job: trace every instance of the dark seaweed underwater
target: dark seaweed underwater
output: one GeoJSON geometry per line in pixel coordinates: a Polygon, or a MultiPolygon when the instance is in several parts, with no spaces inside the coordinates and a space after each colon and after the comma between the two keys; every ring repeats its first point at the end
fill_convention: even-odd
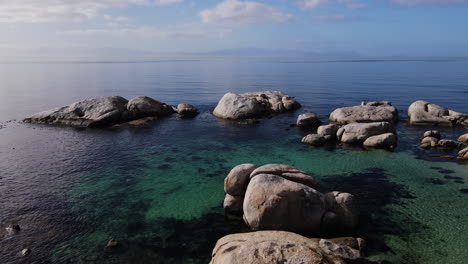
{"type": "MultiPolygon", "coordinates": [[[[442,159],[435,154],[453,154],[419,149],[419,139],[429,127],[410,127],[405,124],[406,110],[411,102],[422,99],[462,112],[468,112],[468,61],[413,61],[319,62],[284,59],[232,59],[205,58],[201,59],[118,63],[87,62],[79,63],[0,63],[0,231],[0,263],[208,263],[215,241],[226,234],[248,231],[241,221],[225,219],[222,207],[224,178],[232,167],[241,163],[279,163],[290,164],[311,174],[319,181],[321,191],[337,190],[351,192],[359,198],[362,208],[360,227],[355,235],[365,238],[369,245],[367,261],[379,263],[464,263],[468,257],[468,164],[459,161],[442,159]],[[314,111],[326,122],[329,113],[337,107],[358,105],[363,100],[389,100],[399,109],[401,120],[397,127],[399,144],[395,151],[351,149],[315,148],[302,145],[299,140],[308,132],[290,126],[301,112],[314,111]],[[33,113],[87,98],[119,94],[129,99],[139,95],[146,95],[170,104],[193,103],[202,113],[193,119],[180,119],[176,116],[159,120],[146,128],[79,129],[20,123],[21,119],[33,113]],[[258,124],[244,125],[217,120],[210,113],[225,92],[243,92],[279,89],[295,97],[304,106],[297,111],[261,119],[258,124]],[[13,223],[21,225],[21,232],[12,236],[4,231],[6,226],[13,223]],[[124,243],[119,250],[106,249],[106,242],[112,238],[124,243]],[[25,247],[31,248],[31,254],[24,259],[17,254],[25,247]]],[[[454,139],[467,132],[467,128],[438,128],[445,138],[454,139]]]]}

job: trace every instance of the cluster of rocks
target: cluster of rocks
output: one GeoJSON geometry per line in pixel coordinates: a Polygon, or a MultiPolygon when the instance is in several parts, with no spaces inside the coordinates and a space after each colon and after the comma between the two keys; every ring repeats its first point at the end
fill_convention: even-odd
{"type": "Polygon", "coordinates": [[[435,104],[432,104],[426,101],[419,100],[411,104],[408,109],[408,123],[411,125],[424,125],[447,126],[468,126],[468,115],[463,113],[457,112],[440,106],[435,104]]]}
{"type": "Polygon", "coordinates": [[[457,141],[453,140],[445,139],[441,139],[441,133],[436,130],[431,130],[425,132],[421,141],[421,147],[425,149],[438,148],[445,150],[459,150],[458,155],[458,159],[463,160],[468,160],[468,134],[465,134],[459,137],[457,141]]]}
{"type": "Polygon", "coordinates": [[[233,168],[225,179],[224,184],[225,195],[224,207],[227,214],[242,215],[246,224],[253,230],[279,230],[290,231],[305,234],[322,234],[339,230],[353,230],[357,225],[359,212],[356,199],[352,194],[338,192],[320,193],[315,189],[318,184],[313,177],[302,171],[289,165],[275,164],[270,164],[258,167],[253,164],[242,164],[233,168]]]}
{"type": "Polygon", "coordinates": [[[179,104],[177,108],[171,106],[146,96],[139,96],[134,98],[129,101],[123,97],[117,96],[111,96],[107,97],[101,97],[89,99],[71,104],[67,106],[56,108],[35,114],[25,119],[24,122],[66,125],[80,127],[100,127],[129,122],[134,122],[134,124],[140,124],[163,117],[168,116],[176,112],[182,117],[188,117],[198,115],[198,110],[193,106],[189,104],[179,104]]]}
{"type": "Polygon", "coordinates": [[[213,112],[216,117],[224,119],[238,120],[243,119],[260,117],[274,113],[278,113],[296,110],[302,106],[294,98],[284,93],[276,91],[265,91],[263,92],[257,92],[240,94],[228,93],[221,98],[213,112]]]}
{"type": "Polygon", "coordinates": [[[341,143],[359,145],[366,147],[379,148],[394,148],[397,143],[397,138],[395,134],[394,122],[398,121],[398,110],[387,101],[376,101],[367,103],[363,102],[360,106],[345,107],[334,110],[330,115],[331,124],[327,125],[319,126],[316,133],[309,134],[302,139],[302,142],[308,144],[315,146],[321,146],[328,143],[341,143]]]}
{"type": "Polygon", "coordinates": [[[352,261],[362,258],[365,247],[365,241],[360,238],[346,237],[330,239],[308,238],[294,233],[282,231],[260,231],[256,232],[228,235],[218,240],[212,253],[212,259],[210,264],[238,264],[261,263],[278,263],[301,264],[309,263],[312,264],[344,264],[348,260],[352,261]]]}
{"type": "Polygon", "coordinates": [[[316,190],[318,183],[314,178],[303,171],[288,165],[278,164],[270,164],[258,167],[253,164],[242,164],[233,168],[225,178],[224,187],[226,194],[224,202],[224,208],[227,215],[234,215],[243,216],[244,222],[255,232],[229,235],[219,239],[213,251],[211,264],[221,263],[225,264],[242,263],[346,263],[346,260],[355,260],[363,257],[362,252],[365,243],[363,239],[348,237],[331,239],[307,238],[298,234],[314,235],[333,234],[342,231],[348,232],[356,229],[358,222],[359,210],[356,198],[352,194],[337,192],[321,193],[316,190]]]}

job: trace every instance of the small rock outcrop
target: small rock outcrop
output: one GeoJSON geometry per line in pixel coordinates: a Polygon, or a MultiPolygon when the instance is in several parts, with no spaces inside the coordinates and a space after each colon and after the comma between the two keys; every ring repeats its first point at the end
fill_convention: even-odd
{"type": "Polygon", "coordinates": [[[359,106],[355,106],[339,108],[335,110],[331,113],[329,118],[331,122],[338,124],[362,123],[377,122],[394,122],[398,121],[398,110],[392,106],[390,102],[383,101],[381,102],[374,102],[364,103],[359,106]]]}
{"type": "Polygon", "coordinates": [[[360,238],[347,237],[331,239],[307,238],[294,233],[281,231],[260,231],[256,232],[235,234],[228,235],[218,240],[213,250],[211,264],[242,264],[275,263],[302,264],[306,263],[315,264],[346,264],[348,260],[357,260],[363,257],[363,252],[365,248],[365,241],[360,238]]]}
{"type": "Polygon", "coordinates": [[[136,119],[155,116],[160,117],[171,115],[174,111],[172,107],[164,103],[158,101],[146,96],[139,96],[130,100],[127,105],[127,109],[130,115],[131,119],[136,119]]]}
{"type": "Polygon", "coordinates": [[[372,123],[355,123],[346,125],[340,128],[337,133],[337,137],[341,142],[351,144],[361,144],[370,137],[388,133],[393,133],[394,130],[392,125],[387,122],[374,122],[372,123]]]}
{"type": "Polygon", "coordinates": [[[246,224],[253,230],[284,230],[307,234],[320,234],[340,230],[351,231],[357,226],[359,212],[357,202],[351,194],[344,193],[322,194],[315,189],[318,185],[313,177],[298,169],[288,165],[280,164],[268,164],[257,168],[252,164],[242,164],[233,168],[225,180],[225,186],[226,196],[224,202],[224,207],[226,214],[233,214],[242,215],[246,224]],[[249,177],[245,176],[250,172],[249,177]]]}
{"type": "Polygon", "coordinates": [[[322,124],[322,122],[319,118],[316,113],[305,113],[298,116],[296,124],[298,127],[305,128],[316,128],[322,124]]]}
{"type": "Polygon", "coordinates": [[[227,93],[221,98],[212,114],[219,118],[226,119],[236,120],[263,116],[272,113],[278,113],[296,110],[302,106],[292,97],[284,93],[280,92],[265,91],[265,92],[244,93],[244,94],[227,93]]]}
{"type": "Polygon", "coordinates": [[[460,136],[457,140],[462,143],[464,144],[468,144],[468,133],[465,134],[460,136]]]}
{"type": "Polygon", "coordinates": [[[464,126],[468,126],[468,115],[451,110],[445,108],[438,105],[429,103],[430,102],[419,100],[421,101],[416,101],[411,104],[408,109],[408,123],[411,125],[423,125],[446,126],[455,126],[459,125],[464,126]]]}
{"type": "Polygon", "coordinates": [[[194,106],[190,104],[184,103],[182,103],[177,106],[177,111],[180,117],[193,117],[199,114],[199,110],[194,106]]]}
{"type": "Polygon", "coordinates": [[[466,144],[461,141],[458,141],[446,139],[441,139],[441,134],[437,131],[426,131],[423,136],[424,136],[422,140],[421,141],[421,148],[428,149],[433,148],[437,148],[442,149],[447,151],[456,149],[460,149],[466,144]]]}
{"type": "Polygon", "coordinates": [[[325,137],[315,134],[309,134],[302,138],[301,142],[307,144],[314,146],[320,146],[324,145],[327,141],[325,137]]]}
{"type": "Polygon", "coordinates": [[[461,160],[468,160],[468,147],[467,147],[463,149],[458,152],[458,154],[457,158],[461,160]]]}
{"type": "Polygon", "coordinates": [[[363,142],[363,146],[367,147],[378,148],[387,148],[396,146],[397,142],[397,137],[392,133],[385,133],[378,135],[369,137],[363,142]]]}

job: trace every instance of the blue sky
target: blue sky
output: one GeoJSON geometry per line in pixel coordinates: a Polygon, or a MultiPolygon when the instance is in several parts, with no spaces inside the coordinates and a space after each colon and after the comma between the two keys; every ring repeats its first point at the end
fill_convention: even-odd
{"type": "Polygon", "coordinates": [[[101,48],[106,47],[135,49],[162,52],[204,52],[223,49],[250,47],[296,50],[325,53],[344,52],[356,52],[363,55],[376,56],[406,55],[411,56],[468,56],[468,0],[262,0],[205,0],[201,1],[179,0],[0,0],[0,51],[11,52],[18,50],[41,48],[101,48]]]}

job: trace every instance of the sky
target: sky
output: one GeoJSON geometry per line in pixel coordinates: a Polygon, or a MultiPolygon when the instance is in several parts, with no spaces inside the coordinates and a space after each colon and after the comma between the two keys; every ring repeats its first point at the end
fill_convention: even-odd
{"type": "Polygon", "coordinates": [[[218,50],[252,47],[267,49],[295,50],[322,53],[332,53],[349,52],[369,56],[468,56],[468,0],[248,0],[205,0],[201,1],[189,0],[0,0],[0,53],[12,54],[26,50],[82,48],[113,48],[142,50],[161,53],[171,53],[208,52],[218,50]]]}

